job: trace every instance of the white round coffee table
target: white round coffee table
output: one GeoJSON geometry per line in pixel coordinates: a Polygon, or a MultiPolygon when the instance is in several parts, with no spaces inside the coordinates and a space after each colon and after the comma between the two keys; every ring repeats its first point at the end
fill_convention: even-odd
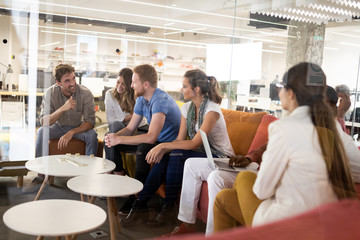
{"type": "MultiPolygon", "coordinates": [[[[140,192],[143,188],[143,184],[139,181],[135,179],[130,177],[117,175],[107,174],[99,174],[95,175],[86,175],[75,177],[71,179],[67,183],[68,188],[76,192],[92,196],[102,196],[107,197],[108,212],[110,231],[111,240],[116,240],[116,232],[115,225],[117,225],[118,232],[121,233],[121,229],[119,220],[118,211],[116,206],[115,197],[124,196],[134,194],[140,192]]],[[[93,197],[91,201],[92,203],[95,199],[93,197]]]]}
{"type": "Polygon", "coordinates": [[[42,174],[46,176],[34,200],[38,200],[44,187],[50,176],[63,177],[71,177],[83,175],[90,175],[111,172],[116,166],[114,162],[101,158],[97,157],[81,155],[52,155],[48,156],[39,157],[33,160],[29,160],[25,165],[28,170],[42,174]]]}
{"type": "Polygon", "coordinates": [[[68,239],[71,239],[71,235],[83,233],[95,229],[104,223],[106,219],[106,214],[104,210],[97,206],[89,203],[73,200],[42,200],[38,201],[33,201],[17,205],[7,210],[3,216],[3,220],[6,226],[15,231],[26,234],[39,236],[38,239],[42,239],[43,236],[64,236],[68,239]]]}

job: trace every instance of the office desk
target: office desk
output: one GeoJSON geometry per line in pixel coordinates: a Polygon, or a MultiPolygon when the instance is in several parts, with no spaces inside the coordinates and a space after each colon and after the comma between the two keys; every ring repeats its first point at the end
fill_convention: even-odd
{"type": "MultiPolygon", "coordinates": [[[[24,127],[25,125],[25,97],[30,95],[31,94],[27,91],[12,91],[0,90],[0,128],[13,126],[18,127],[24,127]],[[2,98],[7,96],[10,97],[18,97],[18,99],[14,101],[15,100],[9,101],[2,101],[2,98]]],[[[36,92],[36,97],[41,97],[45,93],[41,92],[36,92]]]]}
{"type": "MultiPolygon", "coordinates": [[[[28,96],[30,95],[28,91],[12,91],[4,90],[0,90],[0,95],[3,96],[28,96]]],[[[36,96],[43,96],[44,94],[44,92],[36,92],[36,96]]]]}
{"type": "Polygon", "coordinates": [[[72,239],[71,235],[83,233],[95,229],[103,224],[106,219],[106,214],[104,210],[97,206],[89,203],[72,200],[42,200],[23,203],[13,207],[6,211],[3,216],[3,220],[6,226],[15,231],[26,234],[39,236],[37,239],[43,239],[43,236],[53,236],[58,237],[63,236],[67,239],[72,239]]]}

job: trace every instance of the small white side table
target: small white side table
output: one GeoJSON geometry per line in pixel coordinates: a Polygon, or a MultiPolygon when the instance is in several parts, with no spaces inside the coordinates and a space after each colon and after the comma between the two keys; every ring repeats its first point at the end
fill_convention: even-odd
{"type": "Polygon", "coordinates": [[[58,238],[60,236],[65,236],[66,239],[72,239],[72,235],[86,232],[95,229],[104,223],[106,219],[106,212],[98,206],[89,203],[73,200],[41,200],[39,201],[33,201],[17,205],[7,210],[3,216],[3,220],[6,226],[15,231],[26,234],[33,235],[37,235],[39,239],[43,239],[43,236],[54,236],[58,238]]]}
{"type": "Polygon", "coordinates": [[[50,176],[65,177],[71,177],[83,175],[87,175],[103,173],[107,173],[113,170],[116,166],[114,162],[101,158],[82,155],[52,155],[48,156],[39,157],[33,160],[27,161],[25,167],[31,171],[43,174],[46,176],[34,200],[38,200],[42,192],[44,187],[50,176]]]}
{"type": "MultiPolygon", "coordinates": [[[[75,177],[71,179],[67,182],[67,186],[72,190],[81,194],[81,199],[84,200],[82,193],[91,196],[102,196],[107,197],[108,213],[111,240],[116,240],[116,225],[119,233],[121,233],[121,228],[119,220],[118,211],[116,206],[115,197],[124,196],[134,194],[140,192],[143,188],[143,184],[139,181],[135,179],[130,177],[117,175],[107,174],[99,174],[97,175],[87,175],[75,177]]],[[[91,197],[91,202],[95,202],[95,198],[91,197]]]]}

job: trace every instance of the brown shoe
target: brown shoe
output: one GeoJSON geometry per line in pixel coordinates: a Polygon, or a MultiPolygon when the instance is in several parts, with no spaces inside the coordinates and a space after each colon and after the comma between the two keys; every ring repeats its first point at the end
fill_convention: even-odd
{"type": "Polygon", "coordinates": [[[174,236],[186,234],[196,233],[196,227],[194,226],[186,226],[183,222],[182,224],[174,228],[174,229],[171,233],[165,234],[157,238],[175,237],[174,236]]]}

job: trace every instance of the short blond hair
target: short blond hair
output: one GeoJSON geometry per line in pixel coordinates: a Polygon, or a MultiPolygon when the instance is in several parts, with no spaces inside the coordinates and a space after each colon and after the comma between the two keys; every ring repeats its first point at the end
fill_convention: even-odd
{"type": "Polygon", "coordinates": [[[75,68],[68,64],[60,64],[56,66],[54,71],[53,74],[54,77],[56,81],[61,82],[61,79],[63,75],[67,73],[71,73],[75,72],[75,68]]]}
{"type": "Polygon", "coordinates": [[[152,87],[156,88],[157,87],[158,79],[158,75],[154,67],[148,64],[144,64],[142,65],[136,66],[133,70],[133,72],[137,74],[139,77],[140,81],[144,83],[146,81],[148,81],[152,87]]]}

